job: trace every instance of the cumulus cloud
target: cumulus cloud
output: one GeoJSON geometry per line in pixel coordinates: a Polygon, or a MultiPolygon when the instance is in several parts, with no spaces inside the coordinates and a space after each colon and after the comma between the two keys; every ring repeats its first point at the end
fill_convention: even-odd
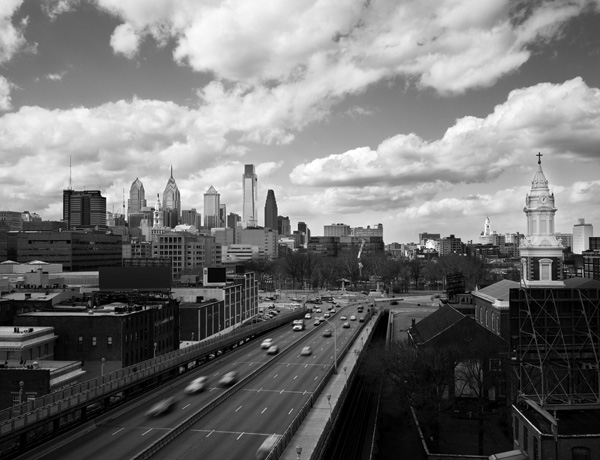
{"type": "Polygon", "coordinates": [[[296,166],[289,177],[294,184],[310,186],[353,186],[376,182],[395,185],[439,181],[454,183],[485,183],[497,178],[508,169],[519,163],[521,156],[540,150],[558,156],[576,156],[585,160],[597,159],[600,148],[600,133],[597,128],[600,121],[600,89],[588,87],[579,77],[561,84],[544,83],[512,91],[505,102],[495,107],[495,111],[484,118],[469,117],[461,118],[438,140],[426,141],[414,134],[399,134],[382,142],[375,150],[364,147],[318,159],[296,166]]]}
{"type": "Polygon", "coordinates": [[[516,71],[531,57],[531,46],[559,37],[564,24],[587,8],[598,9],[598,2],[562,0],[530,4],[512,3],[508,0],[485,2],[478,0],[446,0],[357,2],[350,0],[299,2],[272,2],[267,5],[261,0],[235,0],[228,2],[200,2],[193,0],[124,1],[118,0],[98,0],[99,7],[124,21],[114,32],[111,43],[115,51],[130,57],[134,55],[143,36],[150,35],[160,43],[172,39],[174,43],[174,59],[198,71],[214,75],[217,81],[199,91],[200,98],[215,111],[234,115],[234,124],[251,142],[288,143],[293,140],[293,133],[310,123],[323,120],[343,97],[361,92],[374,83],[403,76],[423,88],[432,88],[441,94],[458,94],[474,88],[491,86],[505,75],[516,71]],[[232,107],[243,107],[243,116],[236,117],[232,107]],[[248,112],[262,115],[256,118],[247,116],[248,112]]]}
{"type": "Polygon", "coordinates": [[[0,111],[6,111],[11,109],[11,95],[10,97],[11,89],[11,83],[7,79],[0,75],[0,111]]]}
{"type": "Polygon", "coordinates": [[[26,41],[23,35],[23,29],[26,25],[26,21],[19,26],[15,26],[12,22],[12,17],[19,9],[23,0],[3,0],[0,4],[0,64],[7,62],[18,52],[26,46],[26,41]]]}
{"type": "Polygon", "coordinates": [[[64,72],[58,73],[51,73],[46,75],[45,78],[52,81],[60,81],[65,76],[67,72],[65,70],[64,72]]]}
{"type": "Polygon", "coordinates": [[[130,24],[126,23],[118,26],[114,31],[111,37],[110,44],[116,54],[122,54],[127,57],[130,58],[134,57],[137,53],[140,41],[140,37],[135,30],[130,24]]]}
{"type": "Polygon", "coordinates": [[[53,21],[60,15],[73,11],[80,3],[80,0],[43,0],[42,5],[42,9],[47,16],[53,21]]]}

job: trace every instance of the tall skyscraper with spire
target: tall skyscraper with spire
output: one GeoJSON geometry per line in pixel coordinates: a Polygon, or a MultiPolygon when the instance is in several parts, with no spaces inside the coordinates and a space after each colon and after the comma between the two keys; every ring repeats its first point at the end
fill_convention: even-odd
{"type": "Polygon", "coordinates": [[[250,164],[246,164],[242,178],[243,180],[243,226],[252,228],[257,226],[258,222],[256,209],[257,193],[257,177],[255,173],[254,165],[250,164]]]}
{"type": "Polygon", "coordinates": [[[164,191],[163,196],[163,206],[165,217],[165,227],[173,228],[179,224],[181,212],[181,201],[180,192],[173,177],[173,169],[171,165],[171,174],[164,191]]]}
{"type": "Polygon", "coordinates": [[[526,196],[526,204],[524,211],[527,217],[527,235],[519,248],[521,260],[521,283],[523,287],[565,287],[562,279],[564,256],[564,248],[560,240],[555,237],[554,216],[557,210],[555,206],[554,194],[550,192],[547,180],[542,170],[541,161],[542,154],[538,152],[538,170],[535,174],[533,179],[530,193],[526,196]]]}
{"type": "Polygon", "coordinates": [[[212,185],[211,185],[207,191],[204,195],[204,227],[209,229],[219,227],[221,226],[220,221],[220,195],[212,185]]]}
{"type": "Polygon", "coordinates": [[[273,190],[269,189],[267,193],[264,215],[264,227],[273,229],[273,230],[277,231],[278,227],[278,209],[276,200],[275,195],[273,190]]]}

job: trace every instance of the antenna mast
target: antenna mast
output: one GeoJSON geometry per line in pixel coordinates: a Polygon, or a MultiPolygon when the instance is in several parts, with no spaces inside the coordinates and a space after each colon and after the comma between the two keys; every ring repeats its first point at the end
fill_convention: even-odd
{"type": "Polygon", "coordinates": [[[72,156],[70,154],[69,171],[69,184],[68,189],[71,190],[72,190],[72,164],[71,160],[72,156]]]}

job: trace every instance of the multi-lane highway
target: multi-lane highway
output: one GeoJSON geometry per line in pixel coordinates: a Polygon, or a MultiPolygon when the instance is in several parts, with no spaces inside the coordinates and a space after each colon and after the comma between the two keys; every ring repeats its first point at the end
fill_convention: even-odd
{"type": "Polygon", "coordinates": [[[338,350],[342,349],[360,323],[350,320],[351,329],[342,328],[341,316],[357,315],[355,307],[348,306],[337,312],[327,322],[315,327],[309,320],[305,331],[294,332],[290,323],[269,335],[280,348],[280,354],[269,355],[260,347],[261,338],[227,353],[151,394],[142,401],[132,403],[109,419],[105,419],[89,431],[44,455],[29,458],[93,459],[98,458],[131,458],[226,391],[217,384],[222,375],[232,370],[238,370],[240,381],[268,361],[266,369],[199,421],[160,452],[158,457],[184,459],[190,458],[217,459],[230,458],[251,459],[259,446],[271,434],[282,434],[333,364],[334,354],[334,337],[323,337],[322,331],[335,328],[338,350]],[[153,404],[169,396],[177,397],[177,404],[170,412],[160,417],[151,418],[144,415],[153,404]],[[187,396],[183,391],[189,382],[200,375],[208,375],[209,381],[207,391],[187,396]],[[300,353],[305,345],[312,347],[312,354],[304,357],[300,353]]]}

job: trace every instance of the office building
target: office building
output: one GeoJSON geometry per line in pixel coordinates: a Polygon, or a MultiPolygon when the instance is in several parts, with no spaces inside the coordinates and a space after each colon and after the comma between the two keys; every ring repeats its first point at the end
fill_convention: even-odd
{"type": "MultiPolygon", "coordinates": [[[[128,202],[128,215],[135,214],[140,214],[143,208],[147,207],[147,202],[145,196],[145,192],[144,187],[141,181],[137,177],[131,185],[128,202]]],[[[128,216],[128,222],[130,220],[128,216]]]]}
{"type": "Polygon", "coordinates": [[[196,235],[186,232],[175,232],[170,230],[154,236],[152,247],[152,258],[171,259],[172,279],[178,279],[183,274],[192,271],[196,272],[205,267],[217,266],[221,259],[217,259],[218,255],[214,237],[206,235],[196,235]]]}
{"type": "Polygon", "coordinates": [[[102,196],[100,191],[96,190],[75,191],[71,189],[63,190],[63,220],[67,225],[67,230],[94,229],[106,229],[106,198],[102,196]]]}
{"type": "Polygon", "coordinates": [[[23,230],[23,224],[22,213],[14,211],[0,211],[0,230],[9,231],[19,231],[23,230]]]}
{"type": "Polygon", "coordinates": [[[244,227],[256,227],[258,224],[258,219],[256,206],[257,196],[257,176],[255,173],[254,165],[250,164],[245,165],[244,173],[242,177],[243,183],[243,212],[242,214],[244,227]]]}
{"type": "Polygon", "coordinates": [[[201,214],[196,211],[195,207],[190,210],[182,210],[181,222],[182,224],[194,226],[197,229],[201,227],[201,214]]]}
{"type": "Polygon", "coordinates": [[[420,245],[424,245],[426,244],[428,240],[438,240],[441,238],[441,234],[437,233],[433,233],[423,232],[418,235],[420,245]]]}
{"type": "Polygon", "coordinates": [[[270,228],[274,230],[278,230],[278,209],[276,200],[275,195],[273,190],[269,189],[267,195],[265,204],[264,219],[264,228],[270,228]]]}
{"type": "Polygon", "coordinates": [[[324,237],[338,237],[347,236],[351,235],[351,231],[350,226],[342,223],[335,223],[324,226],[324,237]]]}
{"type": "Polygon", "coordinates": [[[219,227],[224,227],[226,226],[227,218],[226,204],[221,203],[219,206],[219,227]]]}
{"type": "Polygon", "coordinates": [[[592,224],[584,222],[586,219],[580,218],[573,228],[573,243],[572,252],[575,254],[582,254],[582,252],[587,250],[590,248],[589,243],[589,238],[593,236],[593,228],[592,224]]]}
{"type": "Polygon", "coordinates": [[[220,220],[220,195],[212,185],[211,185],[207,191],[204,195],[204,227],[208,229],[219,227],[221,227],[220,220]]]}
{"type": "Polygon", "coordinates": [[[360,227],[355,227],[351,229],[350,235],[357,237],[383,237],[383,224],[378,224],[372,227],[368,225],[366,228],[360,227]]]}
{"type": "Polygon", "coordinates": [[[173,176],[173,169],[171,166],[171,174],[164,191],[162,204],[164,212],[164,225],[169,228],[173,228],[179,224],[181,212],[181,199],[179,190],[173,176]]]}
{"type": "Polygon", "coordinates": [[[277,231],[279,235],[284,236],[288,236],[292,234],[291,225],[291,223],[289,217],[285,216],[278,216],[278,220],[277,231]]]}
{"type": "Polygon", "coordinates": [[[256,228],[237,228],[235,231],[235,244],[259,246],[266,257],[272,258],[276,258],[277,256],[278,235],[276,231],[270,228],[254,227],[256,228]]]}
{"type": "Polygon", "coordinates": [[[241,222],[241,217],[239,214],[235,213],[229,213],[226,224],[227,228],[236,229],[234,228],[238,227],[241,222]]]}
{"type": "Polygon", "coordinates": [[[524,211],[527,217],[527,234],[520,246],[520,256],[522,261],[521,276],[523,287],[564,287],[563,281],[564,247],[554,234],[554,215],[556,211],[554,194],[550,192],[547,180],[542,170],[541,155],[538,159],[538,169],[533,178],[530,192],[527,196],[524,211]]]}

